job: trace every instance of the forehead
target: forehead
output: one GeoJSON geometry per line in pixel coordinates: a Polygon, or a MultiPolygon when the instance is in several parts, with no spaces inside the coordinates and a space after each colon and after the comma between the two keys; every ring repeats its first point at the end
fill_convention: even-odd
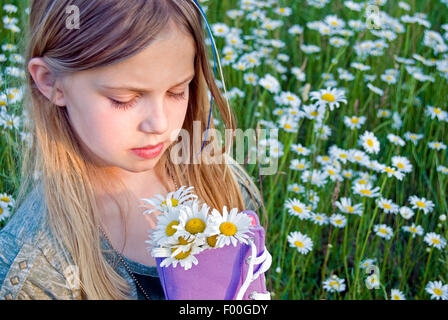
{"type": "Polygon", "coordinates": [[[195,43],[191,35],[185,33],[175,26],[167,29],[156,37],[154,41],[147,47],[135,55],[118,63],[95,69],[89,72],[89,76],[96,87],[104,86],[115,87],[135,87],[144,88],[149,91],[166,88],[169,85],[174,85],[185,79],[195,71],[194,64],[195,54],[195,43]]]}

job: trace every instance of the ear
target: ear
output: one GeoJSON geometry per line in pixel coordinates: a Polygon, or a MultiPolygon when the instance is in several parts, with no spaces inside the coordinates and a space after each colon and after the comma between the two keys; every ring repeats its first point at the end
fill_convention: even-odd
{"type": "Polygon", "coordinates": [[[59,81],[56,81],[53,75],[42,58],[37,57],[31,59],[28,64],[28,69],[30,73],[40,92],[51,101],[55,104],[62,107],[66,106],[66,102],[64,98],[64,94],[60,87],[59,81]],[[51,96],[54,89],[54,97],[51,96]]]}

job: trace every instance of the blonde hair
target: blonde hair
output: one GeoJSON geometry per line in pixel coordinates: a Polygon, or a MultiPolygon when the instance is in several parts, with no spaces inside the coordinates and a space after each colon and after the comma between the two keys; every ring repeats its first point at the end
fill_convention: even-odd
{"type": "MultiPolygon", "coordinates": [[[[185,32],[193,37],[196,48],[195,69],[196,75],[190,86],[190,96],[187,113],[183,126],[192,136],[194,121],[201,121],[201,133],[206,129],[210,104],[207,92],[209,90],[214,99],[226,129],[236,130],[235,117],[219,90],[210,67],[203,37],[203,22],[200,12],[192,1],[178,0],[138,0],[128,1],[116,0],[102,1],[80,0],[33,0],[31,5],[26,63],[35,57],[42,57],[56,79],[75,72],[105,66],[131,57],[150,45],[152,41],[171,19],[185,32]],[[80,29],[69,29],[65,27],[66,9],[70,4],[79,7],[82,25],[80,29]]],[[[28,71],[25,94],[25,107],[29,117],[26,130],[33,136],[30,146],[25,145],[20,187],[17,203],[21,202],[28,190],[36,184],[35,174],[40,171],[44,187],[44,193],[51,231],[60,246],[67,249],[68,255],[64,252],[66,260],[78,266],[80,273],[81,297],[85,299],[128,299],[130,290],[128,283],[108,263],[101,251],[98,214],[99,210],[93,182],[101,184],[106,191],[111,180],[108,172],[98,170],[91,162],[70,124],[66,109],[53,103],[39,91],[28,71]]],[[[227,160],[217,164],[174,164],[168,159],[171,147],[163,155],[157,165],[158,170],[171,173],[181,185],[191,185],[200,199],[218,210],[224,206],[246,209],[236,176],[228,168],[227,160]],[[221,192],[224,184],[227,192],[221,192]]],[[[232,161],[247,183],[252,198],[262,199],[258,190],[242,167],[232,161]]],[[[215,129],[211,118],[210,129],[215,129]]],[[[169,191],[168,182],[163,182],[169,191]]],[[[208,145],[217,143],[214,139],[208,145]]]]}

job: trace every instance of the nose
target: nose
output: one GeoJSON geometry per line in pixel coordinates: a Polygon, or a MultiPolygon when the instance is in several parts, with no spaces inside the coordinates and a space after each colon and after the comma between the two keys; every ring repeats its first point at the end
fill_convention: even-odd
{"type": "Polygon", "coordinates": [[[164,101],[163,97],[150,97],[145,104],[144,108],[143,117],[140,123],[139,128],[143,132],[155,134],[163,134],[168,128],[168,119],[164,109],[164,101]]]}

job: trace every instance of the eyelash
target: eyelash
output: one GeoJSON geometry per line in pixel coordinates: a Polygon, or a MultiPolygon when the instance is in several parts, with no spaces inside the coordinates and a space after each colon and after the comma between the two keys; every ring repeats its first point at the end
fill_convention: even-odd
{"type": "MultiPolygon", "coordinates": [[[[124,110],[128,109],[134,106],[136,102],[136,99],[126,103],[120,102],[113,99],[109,98],[115,108],[119,109],[124,110]]],[[[169,96],[176,100],[181,100],[185,99],[185,92],[180,93],[182,94],[176,94],[170,93],[169,96]]]]}

